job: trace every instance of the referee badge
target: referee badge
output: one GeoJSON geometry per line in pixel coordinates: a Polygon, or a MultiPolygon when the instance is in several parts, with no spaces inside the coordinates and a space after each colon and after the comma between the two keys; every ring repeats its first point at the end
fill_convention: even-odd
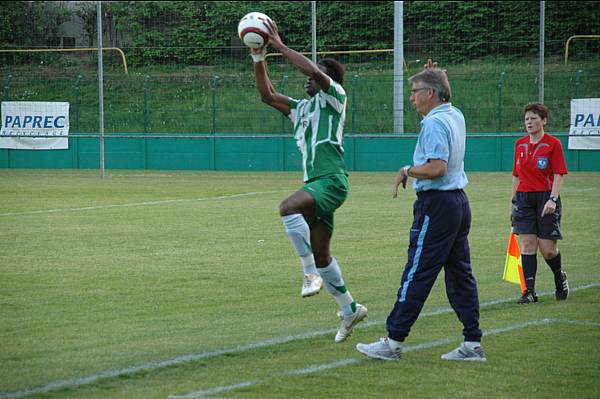
{"type": "Polygon", "coordinates": [[[537,167],[542,170],[547,168],[548,164],[548,158],[546,157],[539,157],[537,160],[537,167]]]}

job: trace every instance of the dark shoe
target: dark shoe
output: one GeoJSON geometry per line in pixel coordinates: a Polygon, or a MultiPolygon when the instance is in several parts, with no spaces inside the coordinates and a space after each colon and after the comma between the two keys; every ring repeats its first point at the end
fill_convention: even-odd
{"type": "Polygon", "coordinates": [[[538,302],[538,298],[534,292],[530,290],[528,290],[523,293],[522,297],[518,300],[517,304],[523,304],[536,303],[538,302]]]}
{"type": "Polygon", "coordinates": [[[555,277],[555,282],[556,290],[555,294],[556,300],[566,300],[569,292],[569,288],[567,278],[567,274],[562,271],[557,275],[555,277]]]}

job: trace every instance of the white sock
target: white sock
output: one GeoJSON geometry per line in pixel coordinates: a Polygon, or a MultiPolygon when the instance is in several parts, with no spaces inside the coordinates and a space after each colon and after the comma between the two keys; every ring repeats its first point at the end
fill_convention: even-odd
{"type": "Polygon", "coordinates": [[[347,289],[343,280],[341,270],[334,257],[331,262],[327,267],[319,269],[319,273],[323,279],[326,290],[332,295],[338,304],[344,316],[348,316],[352,314],[356,311],[356,304],[350,293],[347,289]]]}
{"type": "Polygon", "coordinates": [[[476,341],[465,341],[464,343],[467,348],[471,350],[473,350],[476,348],[481,346],[481,343],[476,341]]]}
{"type": "Polygon", "coordinates": [[[304,271],[304,274],[319,274],[317,270],[312,249],[310,245],[310,229],[304,218],[301,214],[294,214],[281,217],[287,234],[298,256],[300,257],[304,271]]]}
{"type": "Polygon", "coordinates": [[[304,272],[304,274],[314,274],[318,275],[319,273],[315,263],[314,255],[312,254],[309,255],[305,257],[300,257],[304,272]]]}
{"type": "Polygon", "coordinates": [[[399,349],[401,350],[402,348],[402,343],[399,341],[394,340],[388,337],[387,339],[389,347],[393,350],[391,351],[395,351],[399,349]]]}

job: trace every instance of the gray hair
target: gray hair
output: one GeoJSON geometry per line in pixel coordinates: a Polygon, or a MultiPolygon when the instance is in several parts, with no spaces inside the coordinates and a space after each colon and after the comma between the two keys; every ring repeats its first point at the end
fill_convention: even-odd
{"type": "Polygon", "coordinates": [[[437,93],[439,101],[443,103],[449,102],[451,97],[451,88],[445,71],[435,68],[428,68],[412,76],[408,80],[412,83],[422,83],[424,87],[431,88],[437,93]]]}

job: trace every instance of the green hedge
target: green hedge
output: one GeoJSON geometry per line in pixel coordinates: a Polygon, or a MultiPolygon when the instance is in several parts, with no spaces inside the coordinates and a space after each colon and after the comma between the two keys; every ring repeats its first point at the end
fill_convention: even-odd
{"type": "MultiPolygon", "coordinates": [[[[188,65],[207,64],[211,65],[232,53],[231,47],[241,45],[236,39],[237,23],[244,14],[251,11],[261,11],[272,17],[281,28],[281,35],[286,43],[300,50],[311,50],[311,3],[307,1],[293,2],[267,1],[162,1],[146,1],[130,2],[103,2],[105,29],[112,25],[117,29],[108,36],[118,37],[118,45],[127,49],[129,63],[133,65],[145,65],[163,63],[188,65]],[[215,57],[215,48],[222,49],[221,57],[215,57]]],[[[508,2],[502,1],[404,1],[404,32],[406,53],[428,54],[445,63],[496,55],[529,56],[537,53],[539,25],[539,1],[508,2]]],[[[393,44],[393,1],[318,1],[317,6],[318,47],[319,51],[392,48],[393,44]]],[[[0,47],[46,46],[57,34],[57,27],[67,19],[69,13],[75,13],[84,21],[90,42],[94,40],[96,7],[94,2],[85,3],[75,11],[66,8],[58,2],[31,2],[14,1],[3,3],[0,19],[0,47]]],[[[595,1],[545,1],[545,33],[547,54],[559,55],[567,38],[575,34],[600,34],[600,8],[595,1]]]]}

